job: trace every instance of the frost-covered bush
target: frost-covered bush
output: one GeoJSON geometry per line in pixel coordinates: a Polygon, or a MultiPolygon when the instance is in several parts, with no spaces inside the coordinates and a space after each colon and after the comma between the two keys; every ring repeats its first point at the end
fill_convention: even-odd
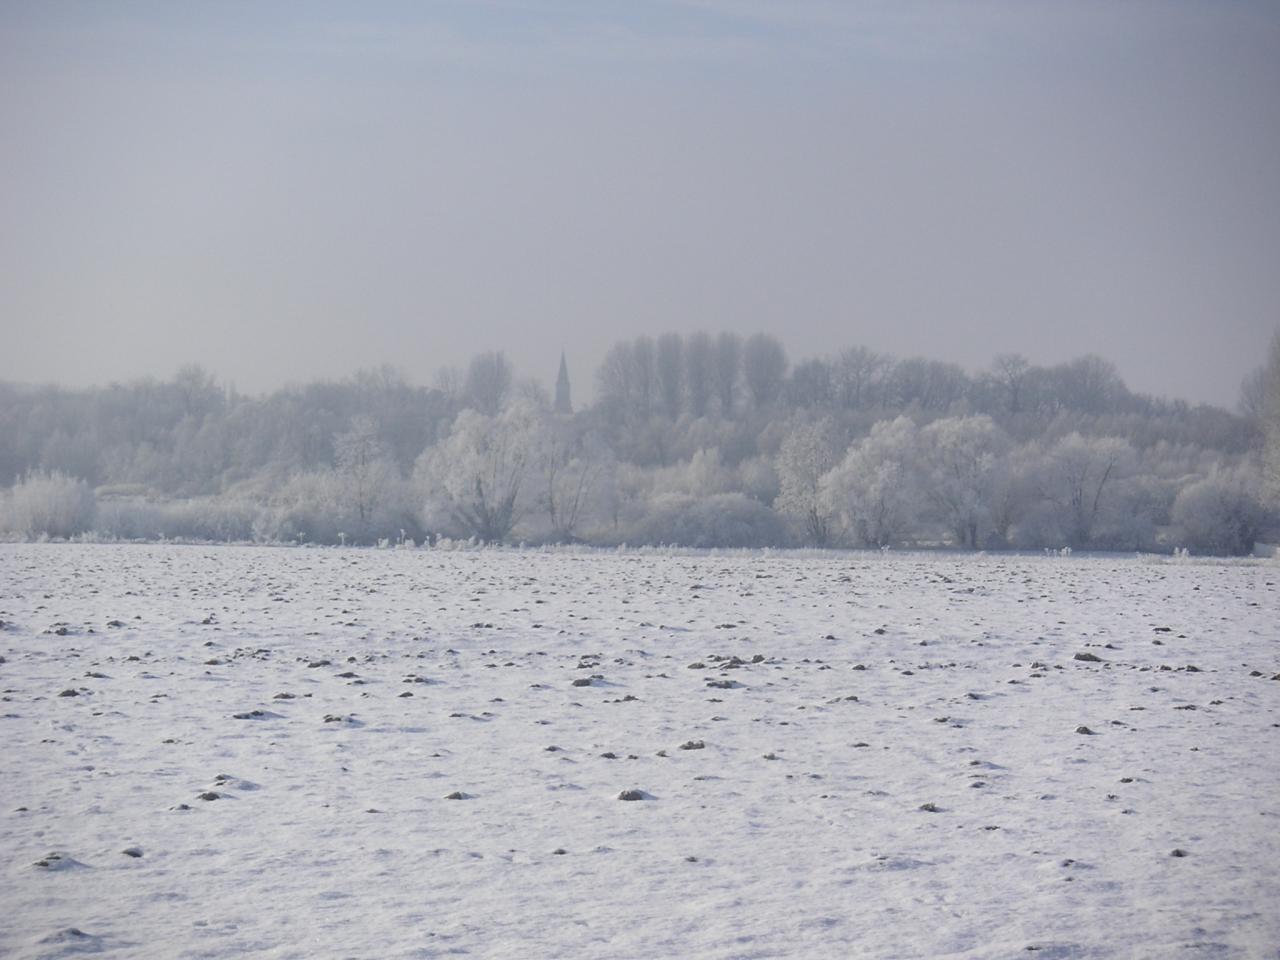
{"type": "Polygon", "coordinates": [[[101,539],[138,540],[159,539],[165,527],[163,506],[140,498],[119,499],[111,498],[98,503],[94,531],[101,539]]]}
{"type": "Polygon", "coordinates": [[[742,461],[737,470],[737,483],[740,490],[746,495],[767,505],[772,504],[780,492],[780,480],[777,471],[768,457],[759,456],[742,461]]]}
{"type": "Polygon", "coordinates": [[[339,505],[339,492],[337,480],[332,471],[315,471],[291,475],[260,517],[255,532],[257,539],[282,542],[323,543],[339,543],[339,533],[344,533],[339,505]]]}
{"type": "Polygon", "coordinates": [[[253,539],[284,542],[372,545],[383,539],[396,543],[403,536],[421,540],[422,531],[418,521],[413,489],[388,469],[380,474],[376,487],[361,495],[354,495],[350,479],[340,471],[315,471],[290,477],[282,490],[254,520],[253,539]]]}
{"type": "Polygon", "coordinates": [[[101,538],[129,540],[151,540],[168,539],[224,541],[247,541],[260,539],[261,518],[265,508],[246,500],[221,498],[201,498],[181,501],[150,501],[142,499],[106,500],[99,505],[93,532],[101,538]]]}
{"type": "Polygon", "coordinates": [[[734,472],[724,467],[718,448],[707,448],[694,451],[690,458],[665,467],[647,468],[646,486],[648,496],[653,499],[669,496],[683,496],[699,499],[726,492],[731,488],[734,478],[734,472]]]}
{"type": "Polygon", "coordinates": [[[1168,516],[1172,495],[1163,483],[1151,476],[1134,476],[1123,480],[1116,485],[1110,511],[1103,516],[1095,535],[1093,545],[1104,549],[1122,551],[1146,551],[1156,549],[1158,525],[1168,516]]]}
{"type": "Polygon", "coordinates": [[[44,536],[55,538],[66,538],[87,532],[93,525],[95,510],[94,494],[86,482],[55,470],[51,472],[35,472],[28,474],[15,485],[5,498],[0,517],[7,532],[33,538],[44,536]]]}
{"type": "Polygon", "coordinates": [[[732,474],[724,468],[718,448],[696,450],[686,468],[686,482],[689,493],[696,497],[707,497],[727,492],[732,483],[732,474]]]}
{"type": "Polygon", "coordinates": [[[171,539],[229,541],[245,541],[254,539],[255,523],[260,508],[250,503],[240,501],[211,498],[166,503],[163,507],[164,520],[167,528],[166,536],[171,539]]]}
{"type": "Polygon", "coordinates": [[[1222,470],[1184,488],[1174,502],[1172,517],[1184,545],[1199,551],[1240,555],[1249,553],[1266,519],[1256,475],[1240,470],[1222,470]]]}
{"type": "Polygon", "coordinates": [[[626,539],[629,544],[664,544],[691,547],[753,547],[780,546],[788,543],[785,523],[775,512],[757,501],[736,492],[700,498],[678,495],[663,496],[654,501],[645,516],[631,528],[626,539]]]}

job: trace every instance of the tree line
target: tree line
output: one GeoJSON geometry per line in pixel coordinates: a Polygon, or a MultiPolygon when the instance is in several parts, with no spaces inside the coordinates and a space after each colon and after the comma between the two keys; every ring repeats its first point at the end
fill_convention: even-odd
{"type": "Polygon", "coordinates": [[[482,352],[463,370],[441,370],[430,386],[414,386],[392,368],[361,371],[348,379],[291,386],[260,396],[244,396],[195,365],[170,378],[80,390],[0,384],[0,528],[15,536],[224,539],[322,543],[419,542],[443,537],[498,541],[680,544],[686,546],[844,546],[948,545],[967,549],[1048,548],[1246,552],[1275,521],[1280,485],[1280,335],[1265,365],[1245,378],[1238,411],[1132,393],[1111,363],[1093,355],[1042,368],[1015,354],[999,354],[978,374],[935,359],[894,357],[859,347],[793,364],[774,336],[697,333],[634,338],[613,345],[596,372],[595,402],[574,411],[567,365],[561,360],[553,398],[539,380],[520,377],[502,352],[482,352]]]}

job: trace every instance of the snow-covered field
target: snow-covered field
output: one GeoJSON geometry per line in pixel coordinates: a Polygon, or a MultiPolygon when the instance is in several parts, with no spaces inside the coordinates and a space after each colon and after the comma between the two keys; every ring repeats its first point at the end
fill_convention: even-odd
{"type": "Polygon", "coordinates": [[[1151,559],[838,555],[819,557],[324,550],[177,546],[9,545],[1,547],[0,956],[241,957],[1280,957],[1280,569],[1273,563],[1164,562],[1151,559]]]}

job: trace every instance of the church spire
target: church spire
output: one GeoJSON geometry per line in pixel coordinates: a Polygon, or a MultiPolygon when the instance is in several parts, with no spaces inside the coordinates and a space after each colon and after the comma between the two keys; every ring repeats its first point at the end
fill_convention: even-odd
{"type": "Polygon", "coordinates": [[[569,379],[564,352],[562,350],[558,375],[555,390],[554,411],[558,414],[572,414],[569,379]]]}

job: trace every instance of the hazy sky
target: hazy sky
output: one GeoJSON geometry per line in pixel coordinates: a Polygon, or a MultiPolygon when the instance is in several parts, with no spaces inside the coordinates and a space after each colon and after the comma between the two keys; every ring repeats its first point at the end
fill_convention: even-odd
{"type": "Polygon", "coordinates": [[[247,392],[389,362],[419,382],[483,349],[505,349],[522,371],[551,382],[563,346],[579,398],[587,393],[598,359],[615,339],[670,329],[772,331],[797,359],[854,344],[984,366],[995,352],[1019,351],[1044,364],[1095,351],[1115,361],[1133,389],[1229,404],[1280,320],[1280,3],[1051,0],[856,3],[815,0],[513,0],[383,3],[0,2],[0,5],[0,379],[88,384],[170,373],[193,360],[247,392]]]}

